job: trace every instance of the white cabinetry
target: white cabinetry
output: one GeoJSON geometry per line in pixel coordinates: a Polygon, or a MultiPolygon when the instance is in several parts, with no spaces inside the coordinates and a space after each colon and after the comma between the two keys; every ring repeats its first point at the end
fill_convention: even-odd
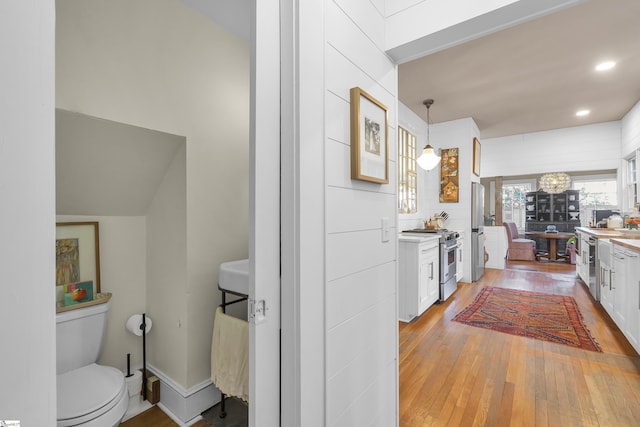
{"type": "Polygon", "coordinates": [[[613,305],[614,303],[614,292],[611,279],[612,279],[612,245],[608,239],[598,239],[598,247],[599,269],[598,273],[600,285],[600,300],[601,304],[613,319],[614,313],[613,305]]]}
{"type": "Polygon", "coordinates": [[[460,236],[457,240],[456,259],[457,262],[456,267],[456,282],[460,282],[464,275],[463,253],[464,251],[464,240],[461,232],[460,236]]]}
{"type": "Polygon", "coordinates": [[[399,320],[407,322],[420,315],[439,299],[439,237],[421,237],[401,236],[399,240],[399,255],[398,259],[399,269],[399,320]]]}
{"type": "Polygon", "coordinates": [[[577,259],[577,272],[579,276],[585,283],[588,288],[589,284],[589,265],[590,261],[589,248],[589,236],[585,233],[578,232],[578,237],[580,240],[580,263],[577,259]]]}
{"type": "Polygon", "coordinates": [[[614,290],[613,319],[635,349],[640,352],[640,253],[626,249],[617,245],[613,245],[613,271],[612,286],[614,290]]]}
{"type": "Polygon", "coordinates": [[[611,286],[613,293],[613,313],[611,313],[614,321],[623,332],[626,319],[626,307],[627,305],[626,296],[628,284],[627,283],[627,265],[626,257],[623,252],[616,247],[613,252],[612,267],[612,281],[611,286]]]}

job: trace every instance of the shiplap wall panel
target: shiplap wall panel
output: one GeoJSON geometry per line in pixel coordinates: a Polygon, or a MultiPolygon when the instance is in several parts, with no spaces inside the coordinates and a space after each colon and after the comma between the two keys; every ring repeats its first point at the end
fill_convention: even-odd
{"type": "Polygon", "coordinates": [[[372,427],[387,427],[396,425],[397,421],[396,419],[395,402],[397,399],[395,392],[397,371],[394,363],[391,363],[384,367],[378,379],[369,386],[361,396],[347,408],[333,424],[336,427],[350,427],[364,425],[372,427]],[[373,405],[372,402],[380,402],[381,404],[373,405]]]}
{"type": "MultiPolygon", "coordinates": [[[[340,142],[350,147],[350,103],[342,98],[329,91],[326,98],[325,108],[326,128],[327,137],[335,141],[340,142]]],[[[389,124],[388,135],[388,150],[389,160],[394,163],[397,159],[397,132],[396,127],[390,113],[388,119],[389,124]]]]}
{"type": "MultiPolygon", "coordinates": [[[[397,87],[395,69],[388,67],[389,60],[385,53],[375,43],[370,36],[362,32],[348,16],[335,4],[331,3],[327,10],[327,23],[334,30],[328,33],[327,39],[328,43],[357,66],[361,70],[369,75],[390,93],[395,94],[397,87]]],[[[385,25],[380,25],[381,18],[373,7],[366,8],[372,13],[367,14],[367,19],[360,19],[358,23],[367,22],[367,27],[378,27],[383,30],[385,25]]]]}
{"type": "Polygon", "coordinates": [[[392,15],[402,11],[426,0],[387,0],[385,3],[386,12],[386,16],[392,15]]]}
{"type": "Polygon", "coordinates": [[[394,226],[395,206],[395,202],[396,198],[395,194],[382,194],[371,191],[356,191],[349,189],[329,186],[327,189],[326,197],[327,203],[327,233],[339,233],[351,231],[358,231],[376,229],[381,228],[381,217],[388,217],[390,226],[394,226]],[[376,213],[376,216],[371,215],[372,211],[376,213]]]}
{"type": "Polygon", "coordinates": [[[385,299],[363,311],[358,315],[347,320],[328,330],[327,343],[334,351],[327,353],[327,377],[332,378],[364,353],[375,353],[379,350],[388,355],[388,350],[375,348],[382,343],[392,344],[397,324],[387,321],[395,317],[395,295],[389,295],[385,299]]]}
{"type": "MultiPolygon", "coordinates": [[[[372,40],[375,46],[384,46],[384,37],[385,33],[384,22],[384,17],[380,10],[369,0],[336,0],[333,6],[342,9],[345,13],[341,15],[349,19],[353,19],[361,33],[353,36],[358,38],[364,36],[372,40]]],[[[395,81],[391,83],[394,88],[396,84],[395,81]]],[[[331,12],[327,14],[331,17],[331,12]]]]}
{"type": "Polygon", "coordinates": [[[368,182],[357,180],[352,180],[350,176],[350,146],[331,140],[327,140],[327,158],[331,163],[327,164],[326,173],[326,182],[328,186],[332,186],[357,189],[367,191],[375,191],[380,193],[393,194],[397,194],[397,185],[396,166],[395,162],[390,160],[389,169],[389,184],[375,184],[368,182]]]}
{"type": "Polygon", "coordinates": [[[330,329],[368,309],[396,292],[395,284],[396,264],[394,260],[351,275],[331,281],[327,285],[327,327],[330,329]]]}
{"type": "Polygon", "coordinates": [[[621,155],[625,158],[634,152],[635,150],[640,148],[640,102],[638,102],[625,116],[622,121],[621,140],[621,155]]]}
{"type": "MultiPolygon", "coordinates": [[[[358,68],[351,59],[346,57],[332,46],[327,44],[326,53],[327,68],[326,71],[326,80],[327,90],[333,93],[347,101],[350,101],[350,89],[353,87],[359,87],[368,93],[380,102],[387,107],[389,117],[396,117],[395,106],[396,103],[394,94],[388,91],[385,87],[375,80],[367,73],[358,68]]],[[[390,123],[390,128],[395,127],[395,123],[390,123]]]]}
{"type": "MultiPolygon", "coordinates": [[[[389,298],[385,304],[380,304],[380,310],[376,311],[376,316],[371,317],[373,323],[364,326],[357,332],[364,334],[368,330],[379,330],[378,334],[372,334],[372,339],[359,349],[351,360],[335,375],[328,378],[327,401],[327,419],[330,425],[362,394],[366,392],[368,387],[377,382],[385,373],[385,369],[393,360],[397,352],[397,345],[395,328],[387,326],[392,323],[397,324],[395,305],[395,298],[389,298]]],[[[368,402],[373,407],[377,405],[393,404],[395,402],[381,401],[368,402]]],[[[360,422],[354,425],[362,425],[360,422]]]]}
{"type": "Polygon", "coordinates": [[[560,171],[582,171],[618,168],[621,155],[620,147],[621,129],[620,121],[590,125],[482,140],[482,152],[481,173],[483,177],[520,175],[560,171]]]}
{"type": "Polygon", "coordinates": [[[325,82],[325,234],[326,300],[325,310],[326,344],[326,425],[339,425],[344,420],[356,420],[355,425],[367,424],[372,414],[380,414],[391,425],[397,424],[397,353],[398,349],[396,287],[396,167],[397,115],[396,111],[397,69],[383,50],[382,42],[384,25],[380,4],[376,5],[367,0],[326,0],[324,68],[325,82]],[[388,115],[389,183],[383,185],[351,179],[350,152],[350,91],[351,87],[360,87],[386,106],[388,115]],[[389,218],[389,240],[382,243],[381,220],[384,216],[389,218]]]}
{"type": "Polygon", "coordinates": [[[395,240],[393,235],[391,240],[387,242],[381,242],[381,229],[373,230],[360,231],[345,233],[337,233],[327,235],[327,262],[327,279],[332,280],[356,273],[375,266],[395,260],[396,256],[395,240]]]}
{"type": "Polygon", "coordinates": [[[346,100],[330,92],[326,95],[325,108],[325,112],[326,134],[327,138],[337,141],[349,146],[350,142],[350,105],[349,100],[346,100]]]}

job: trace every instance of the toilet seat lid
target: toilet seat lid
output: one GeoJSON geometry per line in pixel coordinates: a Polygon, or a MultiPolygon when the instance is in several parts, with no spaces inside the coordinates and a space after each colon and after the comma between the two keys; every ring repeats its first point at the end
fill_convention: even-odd
{"type": "Polygon", "coordinates": [[[114,400],[118,397],[124,386],[124,374],[115,368],[98,365],[94,363],[65,373],[57,376],[57,420],[66,420],[80,417],[97,412],[96,416],[110,409],[114,400]]]}

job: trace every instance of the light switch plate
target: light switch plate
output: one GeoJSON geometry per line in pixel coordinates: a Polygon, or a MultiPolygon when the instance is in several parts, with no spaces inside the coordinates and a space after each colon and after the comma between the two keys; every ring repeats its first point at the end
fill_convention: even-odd
{"type": "Polygon", "coordinates": [[[389,240],[389,218],[385,217],[384,216],[381,220],[381,227],[382,231],[381,240],[383,242],[388,242],[389,240]]]}

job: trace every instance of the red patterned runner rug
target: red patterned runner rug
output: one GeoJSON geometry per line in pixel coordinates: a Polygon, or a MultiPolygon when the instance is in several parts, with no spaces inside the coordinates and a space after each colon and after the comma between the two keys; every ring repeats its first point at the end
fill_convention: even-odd
{"type": "Polygon", "coordinates": [[[484,287],[476,297],[473,303],[455,316],[453,320],[464,324],[520,336],[528,337],[594,351],[603,352],[584,324],[581,313],[573,297],[567,296],[548,294],[512,289],[489,287],[484,287]]]}

